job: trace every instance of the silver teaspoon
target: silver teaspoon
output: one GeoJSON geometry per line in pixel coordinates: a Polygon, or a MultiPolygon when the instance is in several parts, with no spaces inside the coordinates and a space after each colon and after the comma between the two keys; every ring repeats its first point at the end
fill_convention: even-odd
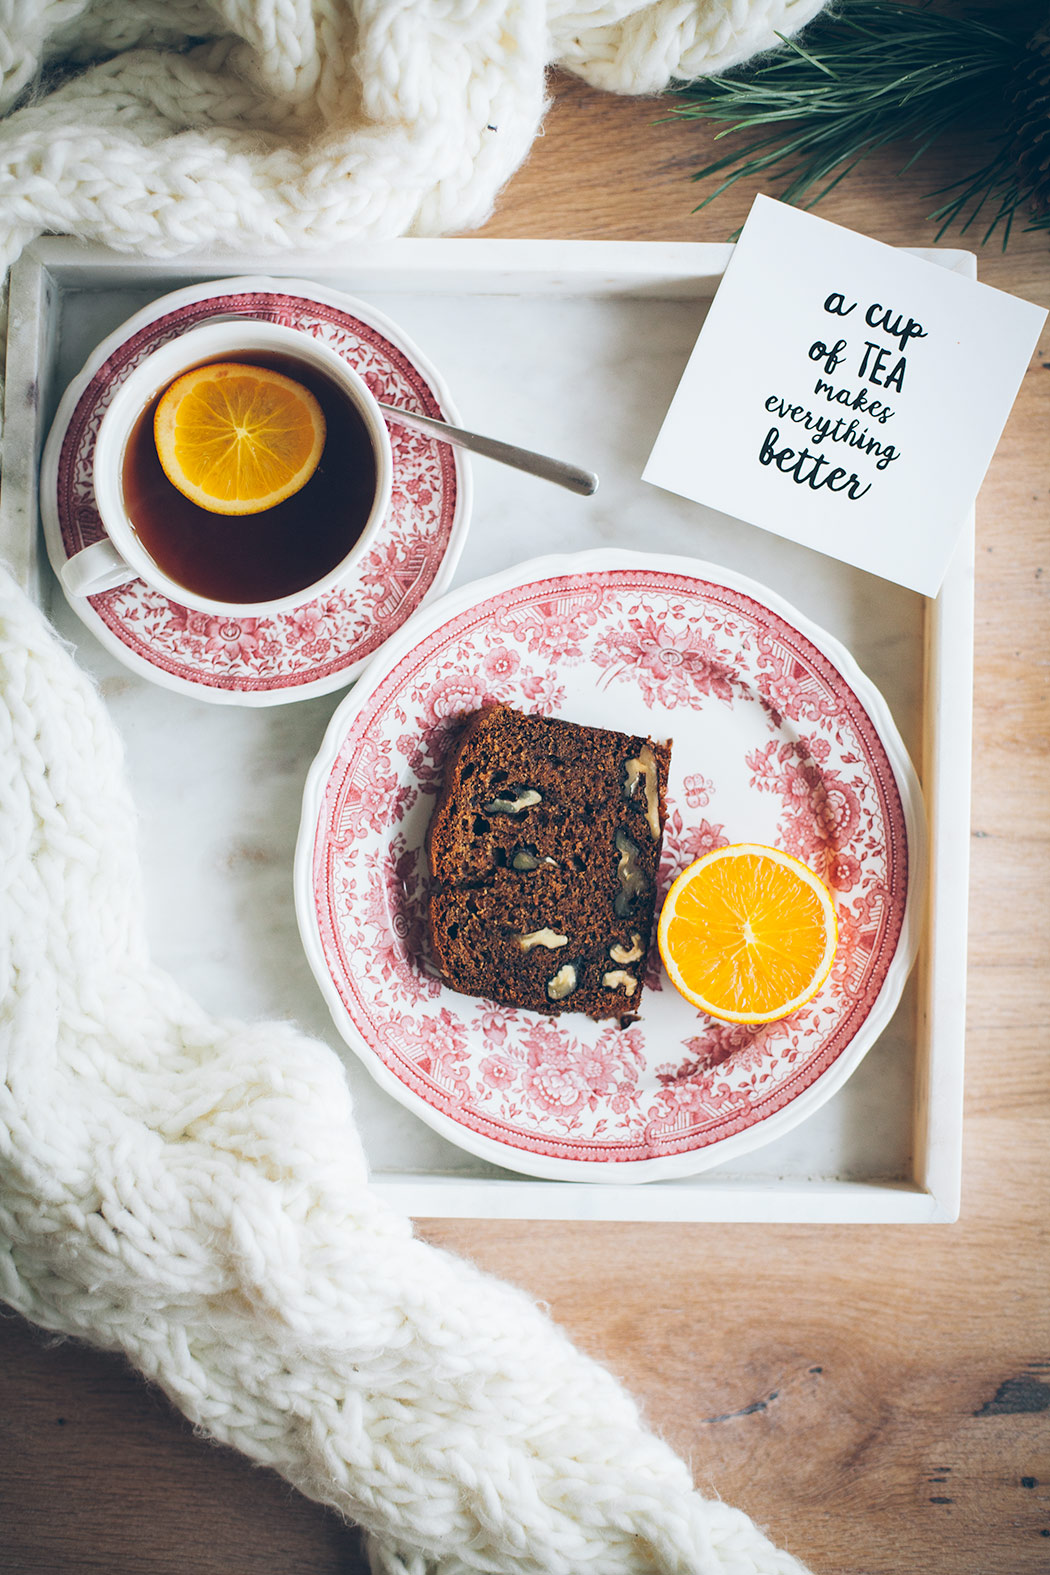
{"type": "Polygon", "coordinates": [[[402,410],[377,401],[378,407],[385,417],[411,429],[423,432],[541,478],[554,482],[577,494],[587,496],[593,494],[598,486],[598,476],[581,468],[516,446],[453,426],[439,419],[402,410]]]}

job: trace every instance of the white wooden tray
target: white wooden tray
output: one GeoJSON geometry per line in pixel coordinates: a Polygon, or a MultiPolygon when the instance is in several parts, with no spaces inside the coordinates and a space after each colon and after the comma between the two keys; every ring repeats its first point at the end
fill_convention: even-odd
{"type": "MultiPolygon", "coordinates": [[[[124,737],[138,805],[154,953],[205,1005],[227,1014],[290,1017],[343,1054],[377,1188],[413,1215],[508,1218],[934,1222],[958,1216],[961,1140],[971,709],[973,522],[935,602],[644,484],[639,475],[732,248],[718,245],[467,240],[364,243],[337,258],[243,256],[156,264],[53,238],[33,246],[13,269],[8,344],[0,555],[42,604],[98,682],[124,737]],[[633,1186],[539,1181],[515,1177],[452,1147],[386,1096],[339,1041],[303,955],[296,928],[291,876],[302,786],[339,694],[262,710],[211,706],[150,684],[105,652],[65,604],[40,551],[37,476],[42,444],[62,390],[100,339],[156,296],[197,281],[251,273],[308,278],[366,299],[401,324],[444,374],[464,424],[578,461],[603,477],[597,497],[583,500],[480,459],[474,463],[474,520],[453,585],[544,553],[613,546],[691,555],[755,576],[845,643],[887,699],[922,779],[930,825],[929,901],[919,963],[891,1024],[843,1089],[793,1132],[745,1157],[690,1178],[633,1186]]],[[[933,250],[919,254],[973,276],[971,254],[933,250]]]]}

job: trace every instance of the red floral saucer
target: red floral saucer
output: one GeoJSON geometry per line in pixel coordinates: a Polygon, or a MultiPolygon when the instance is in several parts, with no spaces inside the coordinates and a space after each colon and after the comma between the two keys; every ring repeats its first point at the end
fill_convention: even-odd
{"type": "MultiPolygon", "coordinates": [[[[90,598],[69,597],[70,604],[101,642],[126,665],[161,685],[221,704],[268,705],[303,699],[345,686],[423,602],[438,595],[450,580],[464,542],[470,511],[470,476],[463,454],[440,442],[395,426],[391,428],[394,475],[390,512],[375,545],[347,582],[304,606],[266,618],[226,618],[193,611],[171,601],[139,580],[90,598]]],[[[91,485],[92,456],[101,418],[119,384],[148,353],[189,328],[219,316],[263,318],[324,340],[352,363],[379,400],[454,421],[457,417],[440,377],[406,336],[382,314],[349,297],[300,280],[240,278],[193,286],[154,301],[99,345],[64,395],[46,445],[41,474],[41,508],[48,554],[56,573],[65,559],[103,535],[91,485]]]]}
{"type": "Polygon", "coordinates": [[[923,879],[923,815],[918,783],[886,704],[841,645],[755,582],[692,560],[600,551],[535,561],[447,595],[395,636],[337,712],[307,783],[296,865],[296,903],[306,951],[340,1032],[384,1088],[460,1147],[511,1169],[554,1179],[645,1180],[697,1172],[779,1136],[826,1101],[886,1027],[899,999],[917,948],[923,879]],[[426,958],[424,841],[449,737],[460,716],[493,701],[586,723],[674,739],[659,898],[682,868],[711,848],[742,840],[773,844],[801,857],[834,892],[841,942],[829,980],[807,1005],[783,1021],[755,1027],[720,1024],[699,1013],[672,990],[654,956],[638,1023],[625,1030],[567,1015],[552,1019],[454,993],[437,979],[426,958]]]}

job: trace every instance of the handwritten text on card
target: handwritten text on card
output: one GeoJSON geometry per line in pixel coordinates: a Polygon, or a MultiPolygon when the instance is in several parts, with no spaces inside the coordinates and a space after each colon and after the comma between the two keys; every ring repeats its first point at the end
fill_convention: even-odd
{"type": "Polygon", "coordinates": [[[942,254],[933,262],[902,252],[761,196],[747,221],[644,471],[645,479],[755,525],[932,595],[938,588],[1046,316],[1041,309],[974,282],[960,254],[942,254]]]}

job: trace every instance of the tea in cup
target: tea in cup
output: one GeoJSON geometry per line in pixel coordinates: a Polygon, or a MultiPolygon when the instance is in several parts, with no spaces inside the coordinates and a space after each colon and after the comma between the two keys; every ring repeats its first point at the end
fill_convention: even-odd
{"type": "Polygon", "coordinates": [[[69,593],[87,597],[139,578],[177,603],[212,613],[263,616],[308,602],[342,582],[373,544],[389,505],[392,469],[390,440],[382,415],[362,378],[331,347],[299,331],[268,322],[238,319],[212,322],[191,330],[153,352],[124,380],[103,417],[95,445],[93,479],[96,503],[107,537],[70,557],[60,574],[69,593]],[[310,409],[323,445],[315,469],[290,497],[243,513],[220,501],[207,508],[195,499],[201,494],[167,465],[155,431],[156,410],[174,383],[199,368],[214,368],[215,378],[188,379],[206,384],[202,392],[221,403],[225,377],[272,389],[286,383],[310,409]]]}

